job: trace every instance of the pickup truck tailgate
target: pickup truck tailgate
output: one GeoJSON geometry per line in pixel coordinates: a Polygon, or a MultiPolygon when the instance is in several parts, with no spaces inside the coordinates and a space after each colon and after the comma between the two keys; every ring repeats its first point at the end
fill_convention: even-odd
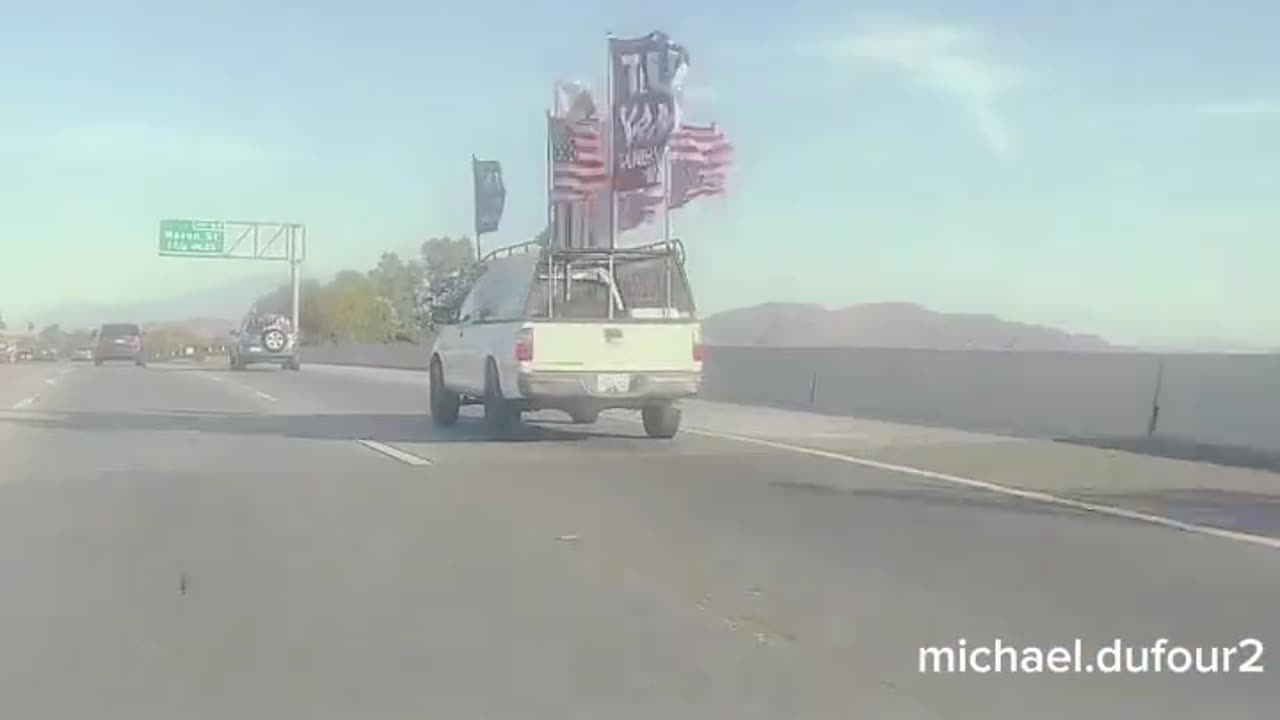
{"type": "Polygon", "coordinates": [[[701,372],[701,359],[696,348],[701,344],[700,327],[697,322],[638,322],[631,320],[623,323],[591,322],[533,322],[533,359],[529,366],[534,371],[622,372],[701,372]]]}

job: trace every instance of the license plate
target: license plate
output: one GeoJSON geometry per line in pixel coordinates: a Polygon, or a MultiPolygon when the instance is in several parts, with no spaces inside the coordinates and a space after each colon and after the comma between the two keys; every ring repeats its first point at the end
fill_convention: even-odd
{"type": "Polygon", "coordinates": [[[597,391],[603,393],[623,393],[630,390],[631,378],[630,374],[599,374],[597,377],[597,391]]]}
{"type": "Polygon", "coordinates": [[[251,346],[249,349],[250,352],[262,352],[262,348],[258,346],[251,346]]]}

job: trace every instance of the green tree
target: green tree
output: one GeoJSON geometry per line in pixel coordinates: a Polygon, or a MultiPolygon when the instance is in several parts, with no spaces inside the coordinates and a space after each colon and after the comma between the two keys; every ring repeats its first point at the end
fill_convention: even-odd
{"type": "Polygon", "coordinates": [[[44,328],[40,331],[37,337],[38,343],[42,346],[61,351],[65,349],[65,337],[59,325],[55,323],[44,328]]]}
{"type": "Polygon", "coordinates": [[[388,304],[382,301],[376,291],[374,284],[366,274],[348,270],[338,273],[328,289],[322,296],[320,312],[331,323],[330,332],[338,341],[372,342],[384,342],[394,335],[393,313],[388,304]]]}
{"type": "Polygon", "coordinates": [[[415,320],[416,298],[417,289],[421,284],[426,271],[423,264],[414,260],[405,262],[395,252],[388,252],[383,254],[376,268],[368,273],[376,294],[383,299],[391,316],[393,339],[410,341],[417,340],[421,330],[415,320]]]}
{"type": "MultiPolygon", "coordinates": [[[[316,280],[308,279],[300,284],[300,325],[304,344],[312,344],[324,341],[330,334],[331,326],[322,311],[323,304],[322,297],[327,291],[327,287],[316,280]]],[[[292,290],[290,285],[285,284],[258,299],[255,306],[260,313],[273,313],[291,317],[292,313],[292,290]]]]}
{"type": "Polygon", "coordinates": [[[471,239],[465,236],[457,239],[443,238],[432,238],[423,243],[421,250],[424,268],[424,276],[418,286],[418,295],[415,303],[418,324],[426,331],[433,331],[437,320],[456,311],[465,298],[475,280],[483,270],[483,266],[476,260],[471,239]]]}

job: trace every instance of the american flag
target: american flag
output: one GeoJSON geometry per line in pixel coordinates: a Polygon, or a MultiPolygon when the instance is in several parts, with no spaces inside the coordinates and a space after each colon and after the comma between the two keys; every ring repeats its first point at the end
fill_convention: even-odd
{"type": "Polygon", "coordinates": [[[600,128],[599,120],[584,120],[568,122],[560,118],[549,117],[549,132],[551,145],[553,178],[552,191],[552,200],[556,202],[573,202],[582,200],[607,188],[609,180],[600,128]]]}
{"type": "Polygon", "coordinates": [[[726,188],[727,172],[732,160],[732,147],[726,139],[722,130],[716,124],[704,125],[683,124],[672,136],[669,148],[669,207],[673,209],[682,207],[695,198],[724,194],[726,188]]]}
{"type": "MultiPolygon", "coordinates": [[[[722,130],[716,125],[683,125],[671,135],[666,171],[671,173],[667,184],[670,209],[678,209],[695,198],[725,194],[727,183],[727,172],[732,160],[732,147],[727,141],[722,130]]],[[[645,189],[617,194],[618,229],[625,232],[652,220],[663,201],[663,189],[660,184],[645,189]]]]}

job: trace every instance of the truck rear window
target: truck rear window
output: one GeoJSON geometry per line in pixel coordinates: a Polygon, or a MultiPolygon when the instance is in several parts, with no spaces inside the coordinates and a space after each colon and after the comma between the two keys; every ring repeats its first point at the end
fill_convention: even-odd
{"type": "MultiPolygon", "coordinates": [[[[653,317],[657,310],[656,317],[663,317],[666,312],[688,317],[694,313],[694,305],[685,274],[679,266],[673,266],[669,274],[666,260],[659,257],[617,264],[614,270],[614,281],[622,303],[622,309],[615,308],[615,319],[623,319],[630,316],[653,317]]],[[[554,307],[548,301],[549,284],[545,267],[539,268],[538,277],[531,289],[526,306],[526,316],[534,319],[552,317],[571,319],[605,319],[609,317],[609,285],[601,267],[593,265],[573,270],[576,278],[566,283],[564,266],[557,267],[554,307]]]]}
{"type": "Polygon", "coordinates": [[[103,326],[101,333],[104,337],[110,337],[110,338],[141,334],[140,328],[136,325],[128,324],[109,324],[103,326]]]}

